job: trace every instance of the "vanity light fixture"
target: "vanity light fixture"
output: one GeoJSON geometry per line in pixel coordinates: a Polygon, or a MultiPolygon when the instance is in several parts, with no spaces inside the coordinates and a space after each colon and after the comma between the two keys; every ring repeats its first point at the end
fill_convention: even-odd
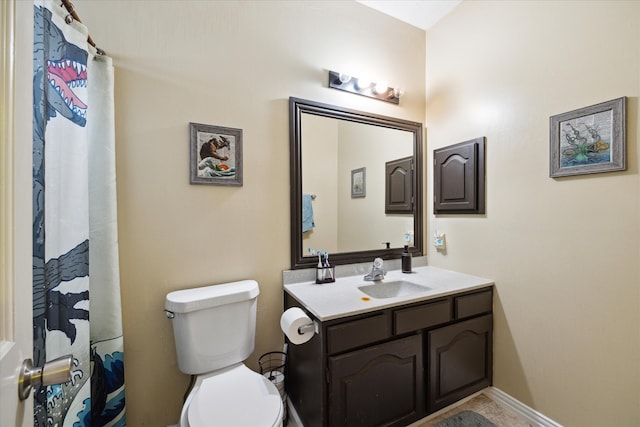
{"type": "Polygon", "coordinates": [[[333,71],[329,71],[329,87],[377,99],[396,104],[399,104],[400,98],[404,92],[402,89],[389,87],[386,82],[372,82],[365,79],[354,77],[346,74],[333,71]]]}

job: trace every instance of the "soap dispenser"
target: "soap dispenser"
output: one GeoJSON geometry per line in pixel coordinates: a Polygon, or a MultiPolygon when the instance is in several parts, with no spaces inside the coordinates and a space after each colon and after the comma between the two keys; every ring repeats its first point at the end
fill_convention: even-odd
{"type": "Polygon", "coordinates": [[[411,273],[412,271],[412,256],[408,249],[408,245],[406,245],[405,244],[403,253],[401,254],[402,272],[405,273],[411,273]]]}

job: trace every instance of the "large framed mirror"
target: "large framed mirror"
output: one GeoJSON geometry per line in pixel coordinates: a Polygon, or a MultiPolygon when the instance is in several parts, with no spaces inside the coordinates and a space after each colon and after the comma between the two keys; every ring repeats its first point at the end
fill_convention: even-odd
{"type": "Polygon", "coordinates": [[[412,254],[417,257],[423,253],[423,167],[422,144],[423,125],[419,123],[291,97],[290,103],[291,255],[291,269],[316,267],[318,260],[313,251],[325,251],[329,253],[329,261],[335,265],[372,261],[376,257],[387,259],[400,258],[404,245],[408,243],[412,254]],[[394,210],[388,207],[401,200],[403,209],[394,210]]]}

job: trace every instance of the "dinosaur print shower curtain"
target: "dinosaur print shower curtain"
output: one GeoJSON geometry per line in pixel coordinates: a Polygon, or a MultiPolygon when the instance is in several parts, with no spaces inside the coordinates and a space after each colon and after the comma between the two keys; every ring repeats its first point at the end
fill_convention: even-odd
{"type": "Polygon", "coordinates": [[[63,6],[48,0],[35,0],[34,6],[33,181],[33,298],[34,366],[43,366],[45,362],[69,354],[73,356],[72,380],[65,384],[36,387],[34,391],[34,426],[125,426],[124,368],[119,281],[115,184],[115,145],[113,113],[113,69],[110,58],[98,54],[87,42],[88,31],[82,24],[71,20],[63,6]]]}

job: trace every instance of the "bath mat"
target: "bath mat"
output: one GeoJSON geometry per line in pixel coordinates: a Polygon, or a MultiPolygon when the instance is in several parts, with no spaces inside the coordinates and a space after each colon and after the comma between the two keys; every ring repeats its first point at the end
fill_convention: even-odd
{"type": "Polygon", "coordinates": [[[435,427],[498,427],[481,415],[475,412],[466,410],[458,413],[432,426],[435,427]]]}

